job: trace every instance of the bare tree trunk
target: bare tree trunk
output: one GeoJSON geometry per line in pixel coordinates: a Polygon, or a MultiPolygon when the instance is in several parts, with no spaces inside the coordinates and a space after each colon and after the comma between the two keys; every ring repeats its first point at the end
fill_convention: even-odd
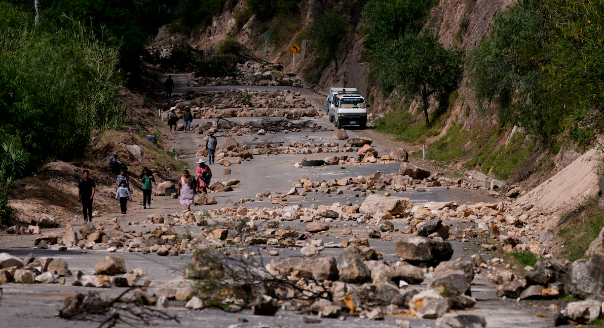
{"type": "Polygon", "coordinates": [[[428,111],[429,104],[428,101],[428,97],[429,97],[425,84],[423,85],[422,94],[422,99],[424,115],[425,115],[426,125],[428,126],[430,125],[428,111]]]}
{"type": "Polygon", "coordinates": [[[39,13],[39,0],[34,0],[35,17],[35,23],[37,24],[39,21],[40,16],[39,13]]]}

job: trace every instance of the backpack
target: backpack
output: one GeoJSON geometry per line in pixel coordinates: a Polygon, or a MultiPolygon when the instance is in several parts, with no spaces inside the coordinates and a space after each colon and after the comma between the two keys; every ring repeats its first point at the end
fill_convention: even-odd
{"type": "Polygon", "coordinates": [[[202,173],[202,179],[207,183],[205,184],[209,184],[210,181],[212,177],[212,173],[207,171],[202,173]]]}

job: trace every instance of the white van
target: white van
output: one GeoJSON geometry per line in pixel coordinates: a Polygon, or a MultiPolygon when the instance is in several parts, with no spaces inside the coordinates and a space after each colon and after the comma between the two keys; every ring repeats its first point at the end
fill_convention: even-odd
{"type": "Polygon", "coordinates": [[[330,96],[328,97],[329,107],[329,120],[335,124],[336,128],[340,128],[344,125],[357,125],[365,129],[367,122],[367,107],[369,107],[365,102],[365,100],[358,92],[356,88],[330,88],[330,96]]]}

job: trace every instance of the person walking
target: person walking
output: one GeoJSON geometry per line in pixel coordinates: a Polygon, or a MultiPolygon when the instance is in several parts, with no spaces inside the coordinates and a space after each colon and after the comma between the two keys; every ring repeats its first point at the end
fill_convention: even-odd
{"type": "Polygon", "coordinates": [[[213,133],[210,133],[208,138],[206,141],[206,148],[208,151],[208,157],[209,164],[214,164],[215,158],[215,153],[217,145],[217,139],[214,135],[213,133]]]}
{"type": "Polygon", "coordinates": [[[184,129],[185,132],[191,132],[191,123],[193,119],[193,117],[189,106],[186,106],[183,111],[184,129]]]}
{"type": "Polygon", "coordinates": [[[90,178],[90,174],[88,170],[83,170],[83,179],[79,182],[78,187],[78,201],[81,201],[83,206],[83,214],[85,222],[92,222],[92,204],[96,189],[96,185],[94,179],[90,178]]]}
{"type": "Polygon", "coordinates": [[[126,183],[126,187],[130,190],[129,180],[129,176],[124,168],[123,168],[121,169],[120,170],[120,174],[117,176],[116,181],[116,190],[121,186],[121,182],[124,181],[126,183]]]}
{"type": "Polygon", "coordinates": [[[197,170],[198,182],[198,189],[206,194],[207,194],[207,189],[210,184],[211,179],[212,177],[212,173],[210,168],[208,167],[203,159],[199,159],[196,163],[198,164],[197,170]]]}
{"type": "Polygon", "coordinates": [[[174,127],[174,133],[176,133],[176,126],[178,119],[179,119],[177,114],[174,111],[175,107],[171,107],[168,113],[168,117],[169,133],[172,134],[172,130],[174,127]]]}
{"type": "Polygon", "coordinates": [[[151,171],[146,167],[145,167],[140,177],[142,185],[143,195],[143,205],[144,209],[146,209],[148,204],[149,208],[151,208],[150,206],[151,202],[152,182],[156,182],[155,181],[154,177],[151,171]]]}
{"type": "Polygon", "coordinates": [[[178,183],[178,194],[180,197],[180,204],[185,205],[190,212],[190,206],[194,204],[194,198],[197,187],[196,179],[190,175],[189,170],[184,170],[181,178],[178,183]]]}
{"type": "Polygon", "coordinates": [[[123,181],[122,179],[120,187],[117,189],[116,194],[116,199],[119,199],[121,212],[122,214],[126,214],[127,208],[127,201],[133,199],[124,179],[123,181]]]}
{"type": "Polygon", "coordinates": [[[172,95],[172,91],[174,87],[174,82],[170,74],[168,78],[165,82],[165,85],[167,93],[167,98],[170,99],[172,95]]]}

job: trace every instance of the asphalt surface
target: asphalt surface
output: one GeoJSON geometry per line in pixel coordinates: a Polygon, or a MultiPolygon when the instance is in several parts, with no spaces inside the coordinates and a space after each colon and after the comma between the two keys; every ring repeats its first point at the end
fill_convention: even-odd
{"type": "MultiPolygon", "coordinates": [[[[328,154],[254,156],[253,160],[230,166],[232,174],[226,177],[220,165],[212,165],[213,179],[236,178],[242,180],[233,192],[215,193],[218,204],[213,206],[194,206],[193,211],[233,206],[234,201],[244,198],[254,198],[256,194],[266,191],[286,193],[302,174],[318,181],[346,177],[367,176],[379,171],[386,174],[398,171],[398,164],[366,164],[356,167],[349,165],[343,170],[336,166],[314,168],[293,166],[304,158],[321,159],[327,156],[350,155],[352,153],[328,154]]],[[[55,316],[66,295],[102,291],[106,296],[118,295],[124,288],[100,289],[70,286],[71,278],[67,278],[67,284],[37,284],[33,285],[15,284],[2,285],[3,296],[0,300],[0,327],[99,327],[98,322],[66,321],[55,316]]],[[[228,327],[232,325],[239,327],[397,327],[396,320],[402,318],[388,317],[382,321],[370,321],[353,317],[342,319],[322,319],[321,324],[304,324],[302,315],[283,310],[273,317],[255,316],[249,310],[234,315],[215,310],[189,312],[177,301],[168,312],[179,315],[181,323],[160,322],[161,327],[228,327]],[[245,317],[247,323],[238,322],[245,317]]],[[[518,303],[514,300],[504,300],[495,296],[495,288],[484,275],[478,274],[471,290],[478,302],[475,308],[462,313],[486,316],[488,327],[550,327],[551,312],[539,318],[536,313],[543,310],[524,302],[518,303]]],[[[152,280],[150,291],[156,291],[163,287],[186,287],[189,283],[182,279],[182,270],[191,260],[191,253],[173,257],[160,257],[155,254],[127,253],[114,253],[124,258],[128,271],[139,267],[147,271],[147,278],[152,280]]],[[[1,250],[22,258],[33,252],[39,257],[65,258],[74,273],[80,270],[86,274],[93,274],[95,264],[110,254],[103,250],[88,250],[70,249],[64,253],[54,250],[35,250],[30,247],[16,248],[1,250]]],[[[428,188],[427,192],[407,191],[393,195],[409,198],[416,206],[429,201],[492,202],[497,200],[480,191],[439,188],[428,188]]],[[[152,229],[158,225],[128,226],[129,222],[142,221],[151,213],[171,213],[184,210],[177,200],[154,196],[152,209],[143,210],[138,206],[132,206],[127,215],[115,213],[102,213],[98,220],[117,217],[121,226],[139,232],[145,229],[152,229]]],[[[267,141],[333,141],[333,131],[305,132],[260,136],[255,140],[249,135],[235,138],[240,144],[267,141]]],[[[205,144],[201,135],[180,133],[168,137],[178,150],[180,158],[194,168],[195,154],[205,144]]],[[[310,193],[305,197],[296,196],[288,200],[286,204],[319,205],[331,205],[336,202],[343,204],[349,200],[353,203],[363,202],[358,192],[345,192],[344,195],[323,195],[310,193]]],[[[346,238],[340,236],[343,230],[350,229],[361,238],[366,238],[368,229],[373,228],[371,224],[355,225],[355,221],[339,222],[331,222],[330,234],[314,235],[326,244],[336,245],[346,238]]],[[[292,250],[269,246],[262,248],[250,245],[244,252],[257,252],[261,257],[257,260],[266,262],[278,257],[268,257],[268,251],[277,250],[280,256],[301,256],[298,248],[292,250]]],[[[370,246],[382,253],[385,261],[397,261],[394,251],[394,242],[370,238],[370,246]]],[[[241,87],[237,86],[187,88],[185,75],[173,74],[176,85],[175,93],[181,93],[191,89],[203,91],[221,91],[241,87]]],[[[454,259],[474,254],[479,247],[474,241],[464,243],[453,239],[454,259]]],[[[410,327],[435,327],[435,320],[404,319],[410,321],[410,327]]],[[[200,237],[201,227],[176,226],[179,233],[189,230],[193,236],[200,237]]],[[[386,142],[375,140],[373,145],[380,154],[389,153],[386,142]]],[[[247,207],[276,207],[266,200],[243,204],[247,207]]],[[[300,221],[281,222],[280,227],[289,226],[300,231],[305,227],[300,221]]],[[[324,248],[320,256],[336,256],[341,252],[341,248],[324,248]]],[[[350,137],[365,135],[363,130],[347,130],[350,137]]],[[[321,125],[333,128],[326,118],[315,120],[321,125]]],[[[259,90],[279,90],[283,87],[254,87],[259,90]]],[[[402,220],[394,220],[395,228],[405,227],[402,220]]],[[[456,221],[447,221],[454,229],[461,228],[456,221]]],[[[237,246],[229,249],[235,254],[241,254],[237,246]]],[[[199,124],[206,120],[194,120],[192,124],[199,124]]],[[[78,229],[82,223],[74,222],[74,228],[78,229]]],[[[234,117],[233,121],[252,120],[234,117]]]]}

